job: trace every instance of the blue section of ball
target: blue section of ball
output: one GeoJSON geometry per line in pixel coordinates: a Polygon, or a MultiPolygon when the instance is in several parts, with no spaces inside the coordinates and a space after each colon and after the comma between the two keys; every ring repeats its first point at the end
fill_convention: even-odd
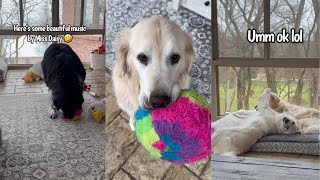
{"type": "Polygon", "coordinates": [[[173,142],[171,137],[167,135],[162,135],[164,136],[160,136],[160,138],[170,149],[170,151],[177,151],[181,150],[181,146],[177,144],[176,144],[173,142]]]}
{"type": "Polygon", "coordinates": [[[161,158],[165,160],[176,162],[181,160],[181,156],[180,158],[176,153],[172,152],[163,152],[161,153],[162,157],[161,158]]]}
{"type": "Polygon", "coordinates": [[[150,114],[150,112],[141,108],[140,108],[136,111],[135,116],[135,120],[139,121],[143,119],[145,117],[150,114]]]}

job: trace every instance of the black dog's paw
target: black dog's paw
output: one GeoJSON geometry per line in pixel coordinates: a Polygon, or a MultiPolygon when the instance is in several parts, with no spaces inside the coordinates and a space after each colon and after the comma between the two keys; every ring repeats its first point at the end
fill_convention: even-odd
{"type": "Polygon", "coordinates": [[[57,114],[58,116],[56,108],[53,106],[52,105],[49,109],[50,114],[50,118],[53,119],[57,118],[57,114]]]}
{"type": "Polygon", "coordinates": [[[51,113],[50,118],[53,119],[57,118],[57,115],[56,114],[52,114],[51,113]]]}

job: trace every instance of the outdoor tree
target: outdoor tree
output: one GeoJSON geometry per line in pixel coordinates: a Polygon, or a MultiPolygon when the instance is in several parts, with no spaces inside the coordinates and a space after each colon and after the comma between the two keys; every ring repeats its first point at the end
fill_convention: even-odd
{"type": "MultiPolygon", "coordinates": [[[[228,67],[233,71],[219,81],[222,87],[225,106],[224,107],[225,111],[236,110],[232,108],[234,99],[235,101],[237,110],[243,108],[249,109],[254,104],[258,96],[263,90],[263,88],[268,87],[275,93],[279,94],[283,98],[294,104],[315,107],[319,106],[319,69],[278,68],[268,67],[263,68],[265,76],[258,77],[258,70],[260,75],[261,68],[245,67],[228,67]],[[264,84],[257,82],[265,82],[265,86],[264,84]]],[[[218,11],[219,55],[222,57],[235,57],[252,58],[264,56],[264,43],[248,43],[247,39],[247,29],[254,29],[258,32],[264,32],[263,26],[264,22],[264,12],[263,1],[253,0],[218,0],[218,11]]],[[[293,58],[300,57],[305,58],[320,57],[320,43],[319,21],[320,17],[319,13],[320,9],[318,0],[304,0],[300,1],[278,0],[272,0],[270,3],[271,25],[271,32],[279,33],[284,28],[290,31],[292,27],[297,33],[301,27],[304,29],[304,43],[287,43],[289,44],[277,43],[271,44],[271,57],[284,58],[293,58]]],[[[227,67],[223,72],[230,72],[227,67]]]]}
{"type": "MultiPolygon", "coordinates": [[[[42,25],[47,24],[51,21],[48,15],[50,12],[51,7],[50,6],[49,0],[42,1],[42,0],[27,1],[23,0],[22,3],[23,15],[23,19],[24,25],[42,25]]],[[[6,1],[0,0],[0,29],[12,29],[14,24],[20,24],[19,0],[10,0],[6,1]]],[[[0,36],[0,55],[3,59],[7,59],[7,61],[10,61],[12,56],[14,55],[15,62],[7,62],[10,63],[18,63],[18,53],[21,48],[26,44],[26,36],[0,36]]]]}

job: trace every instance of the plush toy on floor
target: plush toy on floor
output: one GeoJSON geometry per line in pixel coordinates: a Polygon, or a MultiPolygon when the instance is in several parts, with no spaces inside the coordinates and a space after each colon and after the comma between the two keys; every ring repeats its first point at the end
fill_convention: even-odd
{"type": "Polygon", "coordinates": [[[41,62],[35,64],[30,68],[28,69],[25,75],[22,79],[25,83],[29,83],[43,79],[43,74],[41,64],[41,62]]]}
{"type": "Polygon", "coordinates": [[[92,103],[88,108],[88,110],[95,121],[98,123],[102,122],[102,121],[105,116],[106,110],[106,106],[105,99],[102,99],[102,100],[92,103]]]}
{"type": "Polygon", "coordinates": [[[165,160],[178,164],[190,163],[209,158],[211,150],[211,120],[210,107],[207,101],[196,92],[192,90],[182,90],[179,97],[176,102],[167,107],[148,111],[140,108],[135,114],[135,131],[139,141],[150,153],[153,157],[165,160]]]}
{"type": "Polygon", "coordinates": [[[86,83],[84,83],[83,87],[84,91],[88,92],[91,96],[96,97],[97,97],[97,93],[91,91],[91,85],[86,83]]]}
{"type": "Polygon", "coordinates": [[[64,117],[63,111],[60,109],[58,115],[59,118],[63,120],[73,120],[71,121],[79,120],[83,112],[83,109],[78,109],[75,113],[74,117],[71,119],[64,117]]]}

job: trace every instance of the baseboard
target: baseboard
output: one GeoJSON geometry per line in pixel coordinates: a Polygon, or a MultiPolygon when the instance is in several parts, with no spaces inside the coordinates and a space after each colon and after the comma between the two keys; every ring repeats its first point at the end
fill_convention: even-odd
{"type": "MultiPolygon", "coordinates": [[[[34,65],[32,64],[9,64],[8,66],[8,70],[15,70],[28,69],[34,65]]],[[[90,63],[88,62],[83,62],[83,64],[85,68],[90,67],[90,63]]]]}
{"type": "Polygon", "coordinates": [[[8,66],[8,70],[15,70],[28,69],[34,65],[31,64],[9,64],[8,66]]]}

